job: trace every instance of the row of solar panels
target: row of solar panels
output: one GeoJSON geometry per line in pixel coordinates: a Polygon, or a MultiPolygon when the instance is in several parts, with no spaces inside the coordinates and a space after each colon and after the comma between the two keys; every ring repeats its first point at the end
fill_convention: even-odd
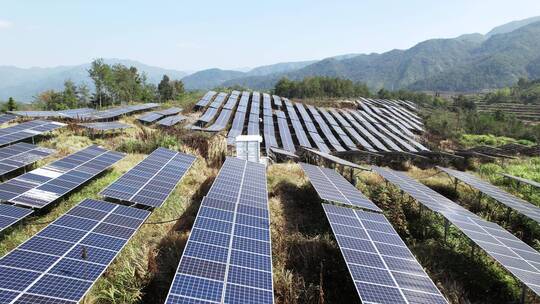
{"type": "Polygon", "coordinates": [[[177,124],[186,119],[187,118],[179,113],[183,110],[177,107],[172,107],[167,109],[158,111],[151,112],[143,115],[138,118],[139,121],[143,123],[150,124],[155,123],[160,126],[169,127],[177,124]]]}
{"type": "Polygon", "coordinates": [[[233,144],[236,136],[246,133],[250,135],[259,135],[261,129],[267,150],[271,147],[275,147],[294,153],[297,146],[315,148],[326,153],[333,151],[355,151],[360,149],[372,152],[417,152],[429,150],[417,141],[415,133],[423,131],[422,122],[418,116],[394,102],[366,99],[358,102],[360,110],[326,108],[319,108],[308,105],[307,109],[300,103],[293,104],[287,99],[262,93],[262,114],[261,110],[261,94],[257,92],[245,92],[233,91],[228,98],[226,93],[209,92],[202,98],[198,106],[209,105],[198,121],[198,125],[191,129],[216,132],[228,129],[231,118],[235,115],[229,130],[228,139],[229,144],[233,144]],[[246,116],[249,110],[249,116],[246,123],[246,116]]]}
{"type": "MultiPolygon", "coordinates": [[[[328,205],[324,205],[324,209],[331,225],[360,297],[364,303],[447,303],[386,219],[381,214],[328,205]]],[[[413,179],[403,173],[373,166],[374,171],[428,208],[440,214],[453,224],[488,254],[534,292],[540,295],[540,254],[535,250],[497,224],[486,221],[413,179]]],[[[333,170],[306,164],[301,165],[318,194],[324,200],[361,208],[376,212],[382,211],[341,176],[333,170]]],[[[535,220],[537,208],[510,195],[499,189],[482,181],[471,175],[445,168],[439,168],[450,174],[535,220]]]]}
{"type": "Polygon", "coordinates": [[[160,106],[156,103],[146,103],[134,105],[117,107],[99,111],[94,109],[88,108],[71,109],[56,111],[10,111],[8,113],[23,117],[38,118],[65,118],[79,120],[87,120],[94,121],[115,119],[121,116],[131,114],[136,112],[145,111],[160,106]]]}
{"type": "Polygon", "coordinates": [[[272,261],[268,201],[268,195],[266,187],[266,171],[264,165],[234,158],[227,158],[207,195],[203,199],[197,215],[167,298],[166,303],[273,303],[272,261]]]}
{"type": "MultiPolygon", "coordinates": [[[[98,200],[85,199],[35,235],[0,259],[0,299],[2,303],[78,303],[110,264],[150,214],[150,211],[140,209],[98,200]]],[[[162,204],[193,163],[195,157],[167,149],[159,148],[101,192],[105,196],[139,205],[157,207],[162,204]]],[[[37,201],[10,199],[13,203],[42,207],[46,204],[42,199],[46,197],[54,200],[55,195],[63,195],[66,190],[58,187],[74,187],[94,176],[123,157],[121,153],[112,152],[96,146],[91,146],[39,169],[32,171],[17,178],[20,183],[32,181],[36,183],[33,189],[39,189],[43,192],[59,190],[51,196],[47,195],[36,197],[37,201]],[[45,189],[42,185],[53,186],[45,189]]],[[[24,196],[33,190],[9,188],[14,191],[23,191],[17,197],[24,196]]],[[[6,207],[12,207],[21,210],[30,210],[1,203],[0,212],[6,207]]],[[[19,183],[12,183],[16,187],[19,183]]]]}

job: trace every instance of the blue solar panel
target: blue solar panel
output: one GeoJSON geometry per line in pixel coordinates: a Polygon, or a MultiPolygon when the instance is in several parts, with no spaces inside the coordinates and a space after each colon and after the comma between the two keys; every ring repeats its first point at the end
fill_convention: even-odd
{"type": "Polygon", "coordinates": [[[373,167],[373,170],[390,182],[396,185],[420,203],[424,205],[433,211],[439,213],[452,223],[490,256],[498,262],[534,292],[540,296],[540,283],[536,278],[540,278],[540,266],[537,261],[540,261],[540,254],[533,248],[529,246],[502,227],[494,223],[486,221],[464,208],[419,182],[413,179],[404,173],[377,167],[373,167]]]}
{"type": "Polygon", "coordinates": [[[193,156],[163,148],[158,148],[136,166],[126,173],[116,181],[101,192],[103,196],[148,206],[154,207],[158,207],[162,205],[191,166],[195,160],[193,156]]]}
{"type": "Polygon", "coordinates": [[[4,146],[28,139],[42,134],[59,128],[65,126],[65,124],[57,122],[44,120],[35,120],[22,123],[6,128],[0,129],[0,146],[4,146]]]}
{"type": "Polygon", "coordinates": [[[6,182],[0,185],[0,200],[36,208],[41,208],[70,192],[105,170],[124,157],[124,154],[107,150],[95,145],[89,147],[67,156],[43,167],[36,169],[6,182]]]}
{"type": "Polygon", "coordinates": [[[380,212],[383,211],[366,197],[357,189],[344,178],[334,170],[311,165],[304,163],[300,163],[301,167],[308,176],[312,184],[319,195],[322,199],[360,207],[380,212]]]}
{"type": "Polygon", "coordinates": [[[207,303],[203,301],[227,303],[273,303],[272,267],[265,166],[234,158],[227,158],[208,194],[203,200],[168,296],[166,303],[207,303]]]}
{"type": "Polygon", "coordinates": [[[401,239],[384,215],[330,205],[322,204],[350,273],[354,281],[357,291],[363,303],[408,303],[443,304],[447,302],[401,239]]]}
{"type": "Polygon", "coordinates": [[[16,170],[22,168],[35,162],[46,157],[55,152],[54,150],[40,147],[33,145],[25,143],[18,143],[0,149],[0,176],[7,174],[16,170]]]}
{"type": "Polygon", "coordinates": [[[5,204],[0,204],[0,232],[7,228],[13,225],[29,215],[33,212],[32,210],[19,207],[5,204]]]}
{"type": "Polygon", "coordinates": [[[7,303],[75,303],[79,302],[114,259],[119,252],[149,215],[149,211],[114,204],[106,202],[86,199],[59,218],[36,235],[0,259],[0,291],[10,290],[12,293],[4,295],[0,293],[0,300],[4,296],[9,299],[7,303]],[[112,231],[122,231],[122,234],[114,234],[108,235],[107,231],[99,230],[104,225],[115,227],[112,231]],[[90,215],[88,219],[83,218],[84,214],[90,215]],[[106,224],[111,222],[115,224],[106,224]]]}

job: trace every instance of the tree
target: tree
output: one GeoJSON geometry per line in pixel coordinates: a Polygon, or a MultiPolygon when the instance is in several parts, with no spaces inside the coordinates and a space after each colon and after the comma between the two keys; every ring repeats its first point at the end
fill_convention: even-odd
{"type": "Polygon", "coordinates": [[[77,94],[78,102],[79,106],[88,106],[91,100],[91,96],[90,91],[88,87],[84,82],[77,87],[77,94]]]}
{"type": "Polygon", "coordinates": [[[76,108],[78,105],[78,101],[77,88],[75,84],[70,80],[66,80],[64,84],[64,90],[62,93],[62,107],[69,108],[76,108]]]}
{"type": "Polygon", "coordinates": [[[173,87],[171,86],[170,79],[167,75],[163,75],[162,79],[158,85],[158,92],[160,99],[160,101],[165,101],[170,100],[172,99],[173,91],[173,87]]]}
{"type": "Polygon", "coordinates": [[[8,101],[7,102],[6,107],[7,111],[13,111],[17,110],[18,106],[13,97],[9,97],[8,101]]]}
{"type": "Polygon", "coordinates": [[[91,79],[93,80],[96,92],[95,95],[97,102],[98,100],[99,107],[102,107],[102,103],[104,95],[104,91],[107,83],[109,81],[111,72],[110,66],[104,63],[103,59],[96,59],[91,63],[91,67],[88,71],[91,79]]]}

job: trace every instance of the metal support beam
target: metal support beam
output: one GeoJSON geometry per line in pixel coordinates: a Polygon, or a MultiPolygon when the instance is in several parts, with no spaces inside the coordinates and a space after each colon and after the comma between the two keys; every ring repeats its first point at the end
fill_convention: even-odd
{"type": "Polygon", "coordinates": [[[526,294],[526,288],[527,288],[525,284],[522,283],[522,289],[520,302],[521,304],[525,304],[526,294]]]}

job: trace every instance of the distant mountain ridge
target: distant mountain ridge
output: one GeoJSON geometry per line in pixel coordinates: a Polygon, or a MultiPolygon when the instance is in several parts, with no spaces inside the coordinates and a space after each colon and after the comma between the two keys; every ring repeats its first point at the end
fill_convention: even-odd
{"type": "MultiPolygon", "coordinates": [[[[48,68],[37,68],[37,67],[25,69],[11,66],[0,66],[0,100],[5,100],[10,97],[14,97],[17,101],[26,102],[32,101],[34,96],[46,90],[61,90],[66,80],[71,80],[78,84],[85,83],[92,89],[92,82],[88,75],[87,71],[90,67],[90,63],[71,66],[63,66],[48,68]]],[[[133,60],[113,59],[104,59],[105,63],[110,64],[115,64],[119,63],[128,66],[133,66],[146,73],[148,81],[157,84],[165,73],[173,79],[182,79],[187,73],[180,71],[150,66],[133,60]]]]}
{"type": "Polygon", "coordinates": [[[282,77],[298,80],[311,76],[341,77],[365,83],[374,90],[383,87],[390,89],[404,88],[414,90],[445,91],[475,91],[500,87],[513,84],[521,77],[533,79],[540,77],[540,20],[539,16],[497,27],[486,35],[478,34],[467,34],[451,39],[433,39],[422,42],[406,50],[394,50],[379,54],[359,55],[340,60],[332,58],[322,60],[297,70],[284,73],[277,73],[261,77],[247,76],[242,78],[229,80],[221,85],[227,86],[238,85],[259,89],[270,89],[282,77]]]}
{"type": "MultiPolygon", "coordinates": [[[[512,22],[496,27],[484,35],[478,33],[466,34],[450,39],[432,39],[421,42],[406,50],[393,50],[383,53],[361,54],[346,54],[317,60],[279,63],[257,67],[251,69],[225,70],[215,68],[189,73],[181,71],[150,66],[136,61],[117,59],[106,59],[106,63],[119,63],[136,67],[147,74],[149,82],[157,84],[165,73],[172,79],[182,79],[188,89],[208,89],[220,86],[230,86],[239,85],[255,89],[270,89],[282,77],[299,80],[311,76],[340,77],[366,83],[371,89],[387,88],[438,91],[454,91],[465,92],[496,88],[513,84],[521,77],[540,78],[540,16],[512,22]]],[[[31,101],[36,94],[48,89],[62,89],[64,81],[69,79],[77,83],[85,83],[92,87],[87,71],[91,64],[87,63],[75,66],[62,66],[50,68],[33,68],[25,69],[9,66],[0,66],[0,101],[12,96],[21,101],[31,101]]]]}

